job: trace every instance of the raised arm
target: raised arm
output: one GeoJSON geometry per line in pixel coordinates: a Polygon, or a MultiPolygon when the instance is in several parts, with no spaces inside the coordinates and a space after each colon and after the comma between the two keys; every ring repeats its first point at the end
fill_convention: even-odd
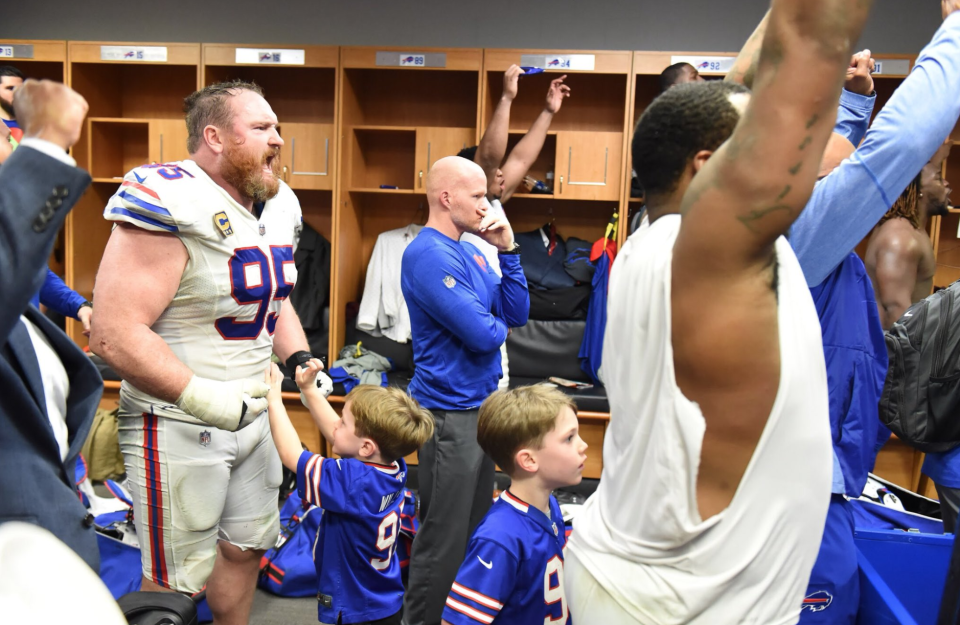
{"type": "Polygon", "coordinates": [[[301,401],[308,409],[315,424],[325,439],[332,445],[334,431],[341,421],[340,417],[327,401],[323,393],[318,387],[316,381],[317,376],[323,367],[319,359],[313,358],[302,366],[298,366],[294,376],[301,393],[301,401]]]}
{"type": "Polygon", "coordinates": [[[298,462],[303,449],[299,436],[291,422],[282,401],[281,388],[283,376],[276,364],[271,364],[265,371],[265,382],[271,386],[267,396],[268,402],[268,415],[272,437],[283,466],[292,471],[296,472],[298,468],[298,462]]]}
{"type": "Polygon", "coordinates": [[[565,75],[551,81],[544,109],[526,134],[518,143],[511,152],[502,168],[504,179],[504,189],[501,200],[505,202],[511,197],[521,183],[524,177],[538,157],[543,145],[554,115],[560,110],[563,100],[570,96],[570,87],[564,84],[565,75]]]}
{"type": "Polygon", "coordinates": [[[882,326],[886,331],[901,317],[912,304],[912,298],[922,254],[921,248],[910,232],[894,232],[878,242],[874,283],[876,290],[878,309],[882,326]]]}
{"type": "Polygon", "coordinates": [[[23,146],[0,167],[0,291],[5,299],[0,318],[0,346],[4,343],[43,281],[44,269],[58,231],[66,216],[90,183],[89,174],[77,168],[66,152],[79,136],[87,110],[87,102],[75,92],[58,82],[27,80],[17,91],[15,102],[25,133],[23,146]]]}
{"type": "Polygon", "coordinates": [[[850,42],[857,40],[871,3],[852,0],[775,0],[763,43],[754,93],[731,138],[712,155],[703,152],[694,157],[694,168],[701,159],[700,171],[692,180],[680,208],[685,217],[674,250],[674,281],[731,279],[751,267],[765,266],[771,260],[774,240],[786,232],[807,202],[815,182],[824,148],[834,126],[838,98],[850,53],[850,42]]]}
{"type": "Polygon", "coordinates": [[[752,88],[760,57],[761,47],[765,34],[770,14],[769,10],[763,18],[745,44],[727,75],[725,81],[743,85],[748,88],[752,88]]]}
{"type": "Polygon", "coordinates": [[[489,124],[478,146],[475,161],[484,171],[489,182],[503,161],[508,141],[510,114],[512,103],[518,93],[518,80],[520,75],[524,73],[518,65],[511,65],[505,72],[503,82],[503,93],[489,124]]]}
{"type": "Polygon", "coordinates": [[[931,158],[954,127],[960,113],[960,3],[952,1],[949,14],[930,42],[920,54],[913,69],[876,117],[862,143],[853,156],[818,183],[808,206],[791,230],[790,239],[810,286],[818,285],[840,261],[868,234],[910,182],[931,158]]]}

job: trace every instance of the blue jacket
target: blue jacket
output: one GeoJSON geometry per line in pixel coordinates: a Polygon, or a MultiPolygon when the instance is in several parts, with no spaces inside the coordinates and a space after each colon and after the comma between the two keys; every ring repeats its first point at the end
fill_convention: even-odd
{"type": "Polygon", "coordinates": [[[71,207],[77,202],[91,181],[88,174],[22,144],[0,169],[0,292],[6,300],[0,312],[0,436],[0,523],[11,520],[29,522],[48,529],[84,559],[95,571],[99,569],[99,556],[92,520],[79,500],[74,484],[74,464],[88,433],[102,393],[102,380],[88,358],[66,335],[29,304],[30,296],[38,291],[45,276],[44,268],[56,235],[71,207]],[[19,319],[22,313],[44,334],[62,362],[71,382],[67,403],[68,453],[63,461],[48,417],[39,363],[26,327],[19,319]]]}
{"type": "Polygon", "coordinates": [[[853,497],[859,496],[875,461],[876,444],[881,432],[877,409],[888,365],[886,346],[873,289],[863,263],[856,253],[850,253],[838,267],[819,285],[811,289],[821,326],[828,381],[829,409],[835,456],[842,474],[834,476],[835,492],[844,492],[853,497]],[[843,484],[838,483],[842,475],[843,484]]]}
{"type": "Polygon", "coordinates": [[[31,301],[32,305],[39,308],[40,303],[64,316],[77,319],[77,313],[81,305],[86,301],[84,297],[68,287],[59,276],[47,268],[46,277],[40,290],[31,301]]]}

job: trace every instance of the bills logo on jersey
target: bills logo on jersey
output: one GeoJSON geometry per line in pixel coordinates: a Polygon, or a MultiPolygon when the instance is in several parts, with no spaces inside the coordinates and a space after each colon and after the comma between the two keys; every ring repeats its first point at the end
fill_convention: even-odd
{"type": "Polygon", "coordinates": [[[233,234],[233,230],[229,220],[225,212],[221,211],[214,216],[214,223],[224,237],[228,237],[233,234]]]}
{"type": "Polygon", "coordinates": [[[211,442],[211,434],[208,430],[203,430],[199,435],[199,444],[204,447],[208,447],[211,442]]]}
{"type": "Polygon", "coordinates": [[[823,611],[831,605],[834,597],[826,591],[817,591],[806,597],[803,601],[801,611],[808,610],[815,613],[823,611]]]}
{"type": "Polygon", "coordinates": [[[261,223],[259,225],[259,232],[260,236],[265,236],[266,232],[266,228],[265,224],[261,223]]]}

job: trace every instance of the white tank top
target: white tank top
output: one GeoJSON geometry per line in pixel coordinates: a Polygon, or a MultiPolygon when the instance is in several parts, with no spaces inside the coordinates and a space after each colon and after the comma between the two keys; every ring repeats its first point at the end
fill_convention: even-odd
{"type": "Polygon", "coordinates": [[[755,623],[759,625],[795,624],[820,543],[830,497],[831,456],[826,375],[819,322],[806,282],[792,249],[782,236],[775,244],[779,266],[778,311],[781,368],[779,389],[768,421],[729,508],[703,523],[697,510],[696,485],[705,420],[698,406],[683,395],[676,383],[671,339],[671,256],[682,218],[671,214],[634,233],[619,254],[611,273],[603,365],[612,414],[603,449],[604,464],[600,486],[576,519],[569,547],[620,605],[644,625],[755,623]]]}

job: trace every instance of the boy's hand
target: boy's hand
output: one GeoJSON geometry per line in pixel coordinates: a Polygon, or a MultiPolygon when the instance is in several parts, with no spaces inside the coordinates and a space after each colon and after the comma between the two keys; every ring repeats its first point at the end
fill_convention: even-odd
{"type": "Polygon", "coordinates": [[[323,368],[322,362],[318,358],[313,358],[303,364],[297,367],[295,375],[296,382],[301,391],[317,388],[316,378],[318,374],[323,368]]]}
{"type": "Polygon", "coordinates": [[[281,396],[281,387],[283,376],[278,367],[275,363],[271,363],[265,371],[265,381],[271,386],[267,396],[268,403],[272,403],[276,401],[282,401],[281,396]]]}

